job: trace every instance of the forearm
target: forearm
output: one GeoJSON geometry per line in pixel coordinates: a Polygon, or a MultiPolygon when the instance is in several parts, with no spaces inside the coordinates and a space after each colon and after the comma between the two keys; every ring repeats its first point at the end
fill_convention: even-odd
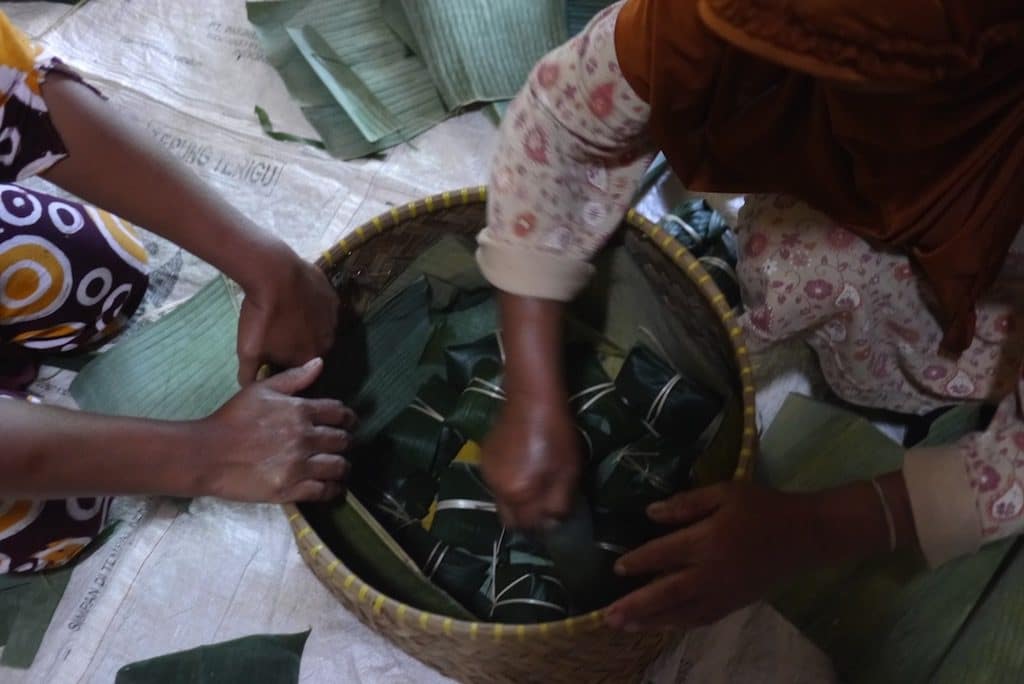
{"type": "Polygon", "coordinates": [[[11,400],[0,400],[0,424],[4,432],[4,446],[0,453],[0,497],[53,498],[59,497],[119,494],[159,494],[191,496],[203,493],[194,470],[188,463],[201,455],[193,424],[110,417],[11,400]]]}
{"type": "Polygon", "coordinates": [[[503,123],[491,171],[486,228],[479,236],[478,262],[485,277],[498,289],[529,297],[565,301],[573,299],[593,275],[589,262],[618,227],[654,151],[646,132],[649,108],[636,96],[619,72],[612,38],[617,8],[587,28],[584,35],[556,49],[540,61],[511,105],[503,123]]]}
{"type": "Polygon", "coordinates": [[[511,401],[521,401],[540,407],[564,407],[568,405],[562,368],[562,336],[564,305],[557,301],[529,298],[503,292],[499,295],[502,337],[505,353],[505,389],[511,401]]]}
{"type": "Polygon", "coordinates": [[[918,544],[910,502],[902,471],[897,471],[876,478],[885,498],[885,506],[871,482],[859,482],[820,492],[810,496],[807,501],[810,527],[808,558],[819,566],[834,566],[846,562],[863,560],[889,552],[892,545],[886,513],[887,507],[892,520],[896,549],[917,548],[918,544]]]}
{"type": "Polygon", "coordinates": [[[44,177],[85,200],[165,237],[215,266],[248,290],[266,274],[261,266],[288,249],[280,240],[263,231],[201,183],[199,179],[150,139],[125,121],[113,108],[83,85],[58,73],[51,73],[41,88],[52,120],[68,151],[68,156],[45,173],[44,177]]]}

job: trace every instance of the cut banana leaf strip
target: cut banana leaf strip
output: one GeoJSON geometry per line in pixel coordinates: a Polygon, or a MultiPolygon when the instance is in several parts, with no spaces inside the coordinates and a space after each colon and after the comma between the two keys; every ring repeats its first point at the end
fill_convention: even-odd
{"type": "Polygon", "coordinates": [[[274,128],[267,112],[261,107],[257,105],[254,110],[256,116],[264,133],[273,140],[284,142],[292,142],[305,144],[320,149],[327,149],[323,142],[317,139],[308,138],[285,132],[279,131],[274,128]]]}

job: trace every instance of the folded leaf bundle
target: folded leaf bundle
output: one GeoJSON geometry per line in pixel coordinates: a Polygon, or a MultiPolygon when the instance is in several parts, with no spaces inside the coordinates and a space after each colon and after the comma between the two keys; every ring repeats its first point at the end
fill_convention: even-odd
{"type": "Polygon", "coordinates": [[[520,565],[510,564],[498,566],[495,574],[493,592],[493,601],[489,617],[496,622],[524,624],[552,621],[563,619],[569,615],[569,597],[561,582],[552,572],[550,567],[524,564],[520,565]]]}
{"type": "Polygon", "coordinates": [[[646,436],[632,443],[612,451],[598,464],[595,475],[592,497],[596,505],[621,513],[643,514],[648,505],[667,498],[684,488],[688,481],[688,474],[695,453],[678,447],[666,447],[664,442],[652,436],[646,436]]]}
{"type": "Polygon", "coordinates": [[[646,346],[638,345],[631,350],[615,381],[615,386],[624,403],[643,419],[656,436],[663,438],[667,444],[700,446],[708,443],[723,409],[723,399],[714,392],[699,385],[674,369],[646,346]]]}
{"type": "Polygon", "coordinates": [[[565,353],[566,381],[570,399],[570,406],[583,440],[584,456],[590,463],[595,463],[612,450],[630,443],[651,432],[639,417],[632,412],[624,402],[614,383],[605,371],[596,355],[578,347],[571,347],[565,353]]]}
{"type": "Polygon", "coordinates": [[[420,567],[425,576],[474,613],[483,614],[490,609],[490,603],[483,590],[490,579],[491,564],[487,559],[475,556],[456,546],[446,543],[416,523],[399,529],[394,533],[396,539],[420,567]]]}
{"type": "Polygon", "coordinates": [[[438,464],[438,447],[445,424],[445,418],[454,409],[459,397],[458,391],[438,376],[429,379],[420,389],[412,403],[397,416],[383,431],[378,439],[379,447],[387,452],[393,469],[399,472],[415,470],[438,474],[448,463],[438,464]]]}
{"type": "Polygon", "coordinates": [[[477,466],[456,461],[441,476],[436,506],[431,531],[440,540],[467,550],[475,555],[488,556],[492,553],[495,541],[500,535],[502,527],[492,495],[484,483],[477,466]]]}

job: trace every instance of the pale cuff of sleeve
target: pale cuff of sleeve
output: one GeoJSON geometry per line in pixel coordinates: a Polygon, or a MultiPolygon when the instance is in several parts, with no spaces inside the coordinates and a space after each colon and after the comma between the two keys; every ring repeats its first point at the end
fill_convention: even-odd
{"type": "Polygon", "coordinates": [[[477,262],[485,278],[496,288],[514,295],[560,301],[570,301],[587,285],[595,270],[590,263],[582,259],[564,256],[526,246],[519,246],[494,239],[486,227],[478,236],[477,262]]]}
{"type": "Polygon", "coordinates": [[[954,558],[976,552],[981,546],[981,523],[977,508],[976,495],[969,481],[963,453],[955,444],[947,446],[910,449],[905,456],[903,470],[920,546],[930,567],[937,567],[954,558]]]}

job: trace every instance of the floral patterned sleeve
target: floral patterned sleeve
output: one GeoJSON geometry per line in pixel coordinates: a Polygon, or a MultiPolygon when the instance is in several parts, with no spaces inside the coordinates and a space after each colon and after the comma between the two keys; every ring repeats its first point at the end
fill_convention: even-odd
{"type": "Polygon", "coordinates": [[[614,45],[615,23],[623,3],[617,3],[598,15],[581,34],[543,58],[507,111],[491,173],[487,228],[479,234],[477,258],[484,276],[497,288],[519,295],[564,301],[572,299],[587,282],[593,270],[588,261],[616,229],[654,152],[646,134],[649,109],[621,75],[614,45]]]}
{"type": "Polygon", "coordinates": [[[956,557],[974,552],[984,544],[1008,537],[1024,534],[1024,415],[1022,411],[1023,381],[1016,391],[1002,401],[987,429],[966,436],[953,446],[913,449],[907,453],[904,470],[921,545],[931,565],[936,566],[956,557]],[[908,487],[911,480],[918,486],[908,487]]]}

